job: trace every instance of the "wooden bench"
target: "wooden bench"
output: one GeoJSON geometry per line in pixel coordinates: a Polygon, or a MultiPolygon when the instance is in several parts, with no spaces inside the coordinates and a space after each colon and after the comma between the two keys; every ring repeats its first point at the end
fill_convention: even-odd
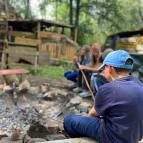
{"type": "Polygon", "coordinates": [[[16,74],[20,74],[29,73],[29,71],[25,69],[21,68],[16,68],[18,69],[4,69],[0,70],[0,75],[5,75],[16,74]]]}
{"type": "Polygon", "coordinates": [[[29,71],[23,68],[17,68],[15,69],[4,69],[0,70],[0,75],[4,77],[4,79],[7,75],[11,75],[18,74],[20,75],[20,81],[22,81],[22,75],[28,73],[29,73],[29,71]]]}

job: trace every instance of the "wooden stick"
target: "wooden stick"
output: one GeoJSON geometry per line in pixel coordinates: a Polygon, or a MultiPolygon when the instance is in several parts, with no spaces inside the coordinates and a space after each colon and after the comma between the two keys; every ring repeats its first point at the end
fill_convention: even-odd
{"type": "MultiPolygon", "coordinates": [[[[84,71],[81,69],[80,70],[84,79],[89,90],[92,96],[93,101],[95,101],[95,97],[89,84],[85,75],[84,71]]],[[[81,64],[77,63],[78,66],[81,66],[79,65],[81,64]]]]}

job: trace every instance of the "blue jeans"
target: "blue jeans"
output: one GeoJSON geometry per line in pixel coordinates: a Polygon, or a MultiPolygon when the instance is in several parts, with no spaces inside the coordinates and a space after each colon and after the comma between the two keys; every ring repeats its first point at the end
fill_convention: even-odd
{"type": "Polygon", "coordinates": [[[76,82],[77,80],[78,72],[76,71],[68,71],[64,73],[64,77],[68,79],[66,80],[72,80],[70,81],[76,82]]]}
{"type": "Polygon", "coordinates": [[[66,115],[64,118],[64,128],[67,133],[72,137],[87,137],[97,140],[95,141],[99,141],[100,119],[96,117],[91,117],[78,115],[74,115],[70,114],[71,115],[66,115]]]}

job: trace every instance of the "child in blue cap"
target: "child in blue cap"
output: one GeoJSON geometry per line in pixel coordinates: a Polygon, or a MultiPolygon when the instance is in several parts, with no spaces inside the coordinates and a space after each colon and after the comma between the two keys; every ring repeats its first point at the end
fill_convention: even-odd
{"type": "Polygon", "coordinates": [[[72,137],[89,137],[94,139],[100,143],[138,143],[138,141],[142,139],[143,135],[143,84],[136,78],[130,75],[129,74],[133,67],[133,60],[130,56],[129,53],[123,50],[118,50],[110,53],[106,56],[103,62],[104,72],[103,70],[104,75],[110,82],[103,85],[99,87],[93,108],[89,112],[88,116],[74,115],[69,115],[65,116],[64,121],[64,128],[67,133],[72,137]]]}

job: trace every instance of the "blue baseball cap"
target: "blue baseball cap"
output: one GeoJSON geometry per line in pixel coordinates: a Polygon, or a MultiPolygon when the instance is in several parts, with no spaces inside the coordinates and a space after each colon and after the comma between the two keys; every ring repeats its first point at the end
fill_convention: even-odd
{"type": "Polygon", "coordinates": [[[133,69],[133,60],[127,51],[123,50],[115,50],[117,51],[113,51],[108,54],[105,58],[103,62],[103,65],[99,68],[101,68],[106,65],[109,65],[113,67],[126,69],[131,70],[133,69]]]}

